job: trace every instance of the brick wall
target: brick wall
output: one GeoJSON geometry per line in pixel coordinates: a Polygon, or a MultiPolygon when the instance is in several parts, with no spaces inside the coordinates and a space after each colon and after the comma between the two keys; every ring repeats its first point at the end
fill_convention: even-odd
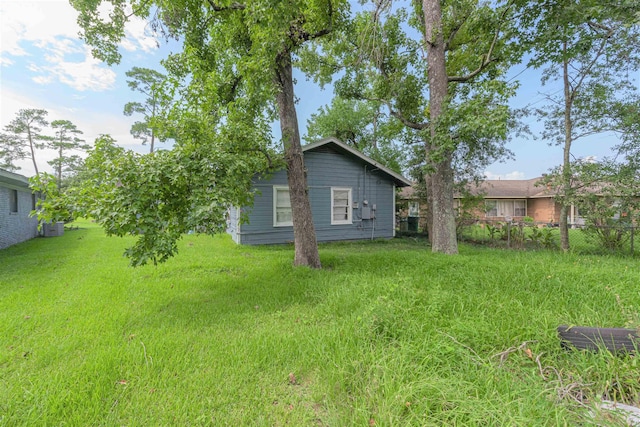
{"type": "Polygon", "coordinates": [[[9,187],[0,182],[0,249],[31,239],[38,235],[37,224],[37,219],[29,216],[29,214],[33,208],[33,200],[31,191],[27,188],[9,187]],[[11,194],[13,190],[17,190],[18,194],[18,213],[10,212],[10,204],[11,194]]]}
{"type": "Polygon", "coordinates": [[[560,208],[552,197],[545,198],[529,199],[527,209],[529,216],[533,217],[536,222],[545,222],[558,223],[560,218],[560,208]]]}

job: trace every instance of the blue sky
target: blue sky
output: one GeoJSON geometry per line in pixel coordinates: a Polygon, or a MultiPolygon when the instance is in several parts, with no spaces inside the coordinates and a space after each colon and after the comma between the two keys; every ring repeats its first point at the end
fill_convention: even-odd
{"type": "MultiPolygon", "coordinates": [[[[160,60],[173,50],[179,49],[178,45],[168,45],[160,41],[160,48],[143,20],[132,21],[127,28],[127,36],[119,48],[123,56],[121,63],[111,67],[92,58],[88,48],[78,37],[77,13],[66,0],[0,0],[0,127],[7,125],[21,108],[41,108],[49,111],[48,120],[69,119],[83,132],[86,142],[93,142],[99,134],[109,133],[123,146],[141,152],[148,150],[129,134],[130,126],[137,118],[124,116],[122,112],[125,103],[141,99],[127,87],[125,72],[135,66],[151,68],[161,71],[160,60]]],[[[487,168],[485,175],[490,179],[525,179],[537,177],[562,161],[562,147],[549,147],[543,140],[519,139],[509,143],[509,147],[515,154],[515,160],[494,164],[487,168]]],[[[312,83],[300,78],[295,92],[299,99],[298,114],[302,134],[305,133],[307,119],[323,105],[330,103],[333,91],[329,88],[322,91],[312,83]]],[[[512,71],[522,83],[518,96],[512,103],[516,107],[540,104],[546,93],[553,93],[561,88],[556,84],[540,88],[538,73],[521,65],[512,71]]],[[[573,151],[575,158],[593,156],[600,159],[610,154],[610,147],[615,144],[615,137],[606,135],[577,142],[573,151]]],[[[51,170],[46,163],[53,154],[41,151],[38,161],[40,169],[51,170]]],[[[29,176],[34,173],[30,161],[22,161],[20,173],[29,176]]],[[[526,121],[534,130],[540,128],[533,117],[526,121]]]]}

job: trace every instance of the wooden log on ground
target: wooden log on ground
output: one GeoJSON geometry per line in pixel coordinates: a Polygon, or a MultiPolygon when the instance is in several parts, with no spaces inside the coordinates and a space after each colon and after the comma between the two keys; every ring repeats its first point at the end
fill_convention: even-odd
{"type": "Polygon", "coordinates": [[[560,325],[557,329],[563,347],[597,351],[603,348],[605,348],[613,353],[626,352],[636,352],[640,346],[640,337],[637,330],[621,328],[604,328],[560,325]]]}

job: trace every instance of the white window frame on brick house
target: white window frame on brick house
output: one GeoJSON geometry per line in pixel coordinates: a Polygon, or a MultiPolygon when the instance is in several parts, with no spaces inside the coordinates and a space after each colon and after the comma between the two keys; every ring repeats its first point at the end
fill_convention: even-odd
{"type": "Polygon", "coordinates": [[[331,187],[331,225],[337,225],[352,224],[352,188],[348,187],[331,187]],[[347,193],[345,199],[344,195],[345,191],[347,193]],[[340,198],[336,198],[337,195],[340,198]]]}
{"type": "Polygon", "coordinates": [[[409,201],[408,204],[408,216],[411,217],[418,217],[420,216],[420,212],[419,203],[418,201],[409,201]]]}
{"type": "Polygon", "coordinates": [[[497,200],[485,200],[485,216],[488,217],[497,217],[498,215],[498,205],[497,200]]]}
{"type": "Polygon", "coordinates": [[[273,226],[278,227],[293,226],[292,215],[292,211],[288,186],[277,186],[273,185],[273,226]]]}
{"type": "Polygon", "coordinates": [[[485,217],[523,217],[527,215],[527,204],[525,199],[487,199],[485,202],[485,217]]]}

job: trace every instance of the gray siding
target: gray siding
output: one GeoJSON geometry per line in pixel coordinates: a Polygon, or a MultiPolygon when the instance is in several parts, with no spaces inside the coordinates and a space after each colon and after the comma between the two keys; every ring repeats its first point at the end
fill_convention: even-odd
{"type": "Polygon", "coordinates": [[[29,217],[29,213],[32,211],[33,205],[32,192],[28,189],[8,185],[0,182],[0,249],[31,239],[38,235],[37,224],[37,219],[29,217]],[[10,212],[10,198],[12,190],[17,190],[18,194],[18,213],[10,212]]]}
{"type": "MultiPolygon", "coordinates": [[[[352,240],[378,238],[389,238],[394,236],[394,199],[395,185],[388,175],[372,169],[372,166],[353,156],[342,154],[323,146],[321,149],[305,152],[305,165],[308,171],[307,175],[312,212],[318,241],[352,240]],[[352,209],[352,224],[338,225],[331,225],[331,187],[346,187],[352,189],[352,201],[358,203],[358,209],[352,209]],[[362,219],[363,200],[368,200],[368,207],[376,206],[375,220],[362,219]]],[[[293,242],[293,231],[291,226],[281,227],[273,227],[273,185],[287,186],[286,171],[278,171],[268,180],[257,179],[254,186],[262,193],[256,197],[252,208],[244,208],[249,216],[249,222],[240,226],[236,241],[243,244],[263,244],[293,242]]]]}

